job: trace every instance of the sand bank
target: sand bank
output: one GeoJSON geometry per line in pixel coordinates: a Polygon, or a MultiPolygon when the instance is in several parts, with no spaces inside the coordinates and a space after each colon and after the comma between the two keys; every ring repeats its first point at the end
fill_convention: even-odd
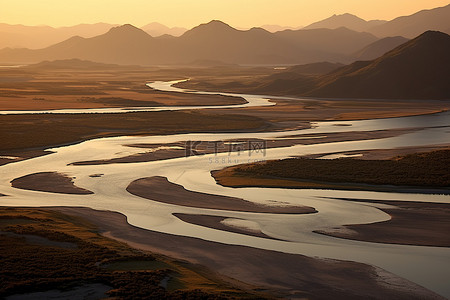
{"type": "Polygon", "coordinates": [[[298,214],[313,213],[317,212],[314,208],[303,206],[271,206],[259,204],[237,198],[203,193],[186,190],[183,186],[169,182],[166,177],[157,176],[139,179],[134,181],[127,187],[127,191],[134,195],[155,201],[171,204],[190,207],[214,209],[234,211],[240,211],[260,213],[298,214]]]}

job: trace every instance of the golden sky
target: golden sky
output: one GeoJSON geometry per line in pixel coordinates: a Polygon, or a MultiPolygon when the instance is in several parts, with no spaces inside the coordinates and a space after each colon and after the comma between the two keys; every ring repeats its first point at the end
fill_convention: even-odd
{"type": "Polygon", "coordinates": [[[307,25],[335,14],[352,13],[364,19],[384,19],[389,20],[402,15],[408,15],[421,10],[448,5],[450,0],[0,0],[0,23],[32,25],[68,26],[83,23],[92,23],[103,22],[117,24],[131,23],[136,26],[142,26],[152,22],[158,22],[170,26],[179,26],[189,28],[214,19],[219,19],[235,27],[246,28],[268,24],[275,24],[294,27],[307,25]]]}

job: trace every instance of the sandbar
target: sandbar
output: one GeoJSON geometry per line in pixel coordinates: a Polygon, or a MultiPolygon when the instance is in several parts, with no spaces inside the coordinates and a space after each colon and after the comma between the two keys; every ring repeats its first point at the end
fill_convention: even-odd
{"type": "Polygon", "coordinates": [[[237,198],[203,193],[186,190],[183,186],[169,182],[166,177],[154,176],[153,177],[143,178],[131,182],[127,188],[127,191],[134,195],[155,201],[171,204],[190,207],[213,209],[233,211],[240,211],[260,213],[295,214],[317,213],[313,207],[299,206],[271,206],[259,204],[237,198]]]}

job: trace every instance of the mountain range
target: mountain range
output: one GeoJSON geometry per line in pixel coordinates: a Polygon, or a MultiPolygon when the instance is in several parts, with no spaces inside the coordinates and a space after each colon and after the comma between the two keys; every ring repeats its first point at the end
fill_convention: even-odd
{"type": "MultiPolygon", "coordinates": [[[[41,49],[63,41],[74,36],[78,36],[88,38],[103,34],[112,28],[120,25],[116,24],[99,23],[95,24],[82,24],[74,26],[56,28],[48,26],[34,26],[12,25],[0,23],[0,49],[8,47],[11,48],[18,48],[41,49]]],[[[140,28],[154,37],[165,35],[179,36],[188,30],[187,29],[179,27],[170,28],[157,22],[153,22],[140,28]]]]}
{"type": "Polygon", "coordinates": [[[142,30],[130,25],[125,25],[111,28],[107,33],[90,38],[76,36],[62,42],[46,48],[36,50],[24,49],[6,49],[0,50],[0,63],[36,63],[44,60],[71,59],[75,58],[105,63],[149,65],[176,64],[184,64],[200,60],[220,61],[225,63],[240,64],[298,64],[324,61],[348,63],[352,61],[352,53],[374,42],[378,39],[370,33],[357,32],[344,28],[332,29],[288,30],[272,33],[260,28],[253,28],[249,30],[238,30],[220,21],[212,21],[206,24],[202,24],[186,32],[180,37],[167,36],[153,37],[142,30]]]}
{"type": "Polygon", "coordinates": [[[444,32],[450,34],[450,3],[449,5],[428,10],[423,10],[408,16],[402,16],[389,21],[377,20],[366,21],[354,15],[350,14],[334,15],[324,20],[312,24],[302,29],[311,29],[324,28],[333,29],[341,27],[345,27],[355,31],[371,33],[380,38],[386,37],[401,36],[408,38],[413,38],[428,30],[432,30],[444,32]]]}
{"type": "MultiPolygon", "coordinates": [[[[443,32],[450,33],[450,5],[447,6],[418,12],[412,15],[400,17],[390,21],[378,20],[366,21],[356,16],[350,14],[334,15],[321,21],[316,22],[303,28],[299,27],[292,27],[276,25],[264,25],[260,27],[272,33],[286,30],[315,29],[323,28],[334,29],[345,27],[351,30],[361,32],[369,32],[380,38],[396,36],[401,36],[409,38],[413,38],[422,33],[428,30],[437,30],[443,32]]],[[[47,26],[34,26],[14,25],[4,24],[0,23],[0,49],[8,47],[13,48],[18,48],[41,49],[63,41],[73,36],[80,36],[86,38],[93,37],[105,33],[110,29],[119,25],[102,23],[94,24],[84,24],[68,27],[55,28],[47,26]]],[[[179,37],[188,30],[180,27],[170,28],[160,23],[152,22],[140,28],[153,37],[168,35],[179,37]]]]}
{"type": "Polygon", "coordinates": [[[13,48],[21,48],[40,49],[65,40],[73,36],[81,36],[87,38],[96,36],[104,33],[116,25],[103,23],[91,24],[82,24],[74,26],[55,28],[48,26],[36,26],[12,25],[0,23],[0,49],[8,47],[13,48]]]}
{"type": "Polygon", "coordinates": [[[450,35],[450,4],[444,7],[436,8],[429,10],[423,10],[412,15],[399,17],[386,23],[371,28],[367,31],[379,37],[394,36],[402,36],[408,38],[413,38],[428,30],[432,30],[444,32],[450,35]]]}
{"type": "Polygon", "coordinates": [[[296,73],[294,68],[265,78],[253,92],[272,94],[287,94],[318,97],[333,98],[401,99],[450,99],[450,87],[449,83],[450,73],[450,38],[448,34],[436,31],[427,31],[419,36],[399,46],[376,59],[368,61],[360,61],[338,68],[334,67],[333,71],[316,77],[306,76],[302,73],[296,73]]]}
{"type": "Polygon", "coordinates": [[[450,29],[450,5],[443,7],[419,12],[410,16],[401,17],[388,22],[376,21],[365,21],[349,14],[334,16],[306,27],[307,29],[289,29],[273,32],[260,28],[252,28],[248,30],[239,30],[217,20],[197,26],[183,33],[184,28],[170,28],[157,23],[152,23],[140,29],[130,25],[114,26],[102,23],[90,25],[81,25],[56,29],[49,27],[29,27],[18,25],[13,26],[0,24],[0,38],[2,30],[9,33],[10,37],[20,39],[20,35],[14,35],[14,31],[28,32],[30,42],[35,39],[47,44],[52,39],[60,39],[65,35],[70,35],[76,31],[85,36],[75,35],[63,41],[41,49],[7,48],[0,50],[0,63],[13,64],[28,64],[48,60],[79,59],[111,64],[138,65],[165,65],[188,64],[201,61],[213,62],[217,65],[226,64],[258,65],[305,64],[326,61],[334,63],[350,63],[357,60],[369,60],[380,56],[408,40],[400,35],[409,36],[415,32],[421,33],[430,29],[450,29]],[[47,40],[40,40],[39,37],[51,31],[47,40]],[[378,37],[392,32],[399,33],[385,38],[378,37]]]}
{"type": "Polygon", "coordinates": [[[335,29],[341,27],[345,27],[352,30],[361,32],[365,32],[374,27],[382,24],[387,23],[387,21],[381,20],[375,20],[367,21],[356,16],[348,13],[340,15],[334,15],[328,18],[314,23],[303,28],[304,29],[311,29],[324,28],[335,29]]]}

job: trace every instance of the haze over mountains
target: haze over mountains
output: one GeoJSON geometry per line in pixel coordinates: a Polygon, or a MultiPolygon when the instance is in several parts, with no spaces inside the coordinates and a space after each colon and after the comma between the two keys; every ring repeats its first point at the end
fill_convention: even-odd
{"type": "Polygon", "coordinates": [[[408,38],[413,38],[428,30],[434,30],[444,32],[450,34],[450,4],[446,6],[427,10],[423,10],[409,16],[404,16],[396,18],[390,21],[376,20],[367,21],[350,14],[334,15],[324,20],[312,24],[303,28],[304,29],[326,28],[333,29],[341,27],[345,27],[355,31],[366,32],[371,33],[380,38],[385,37],[402,36],[408,38]]]}
{"type": "Polygon", "coordinates": [[[51,40],[59,39],[65,35],[70,35],[75,31],[85,36],[76,35],[46,48],[38,49],[0,49],[0,63],[11,64],[22,64],[37,63],[44,60],[79,59],[105,63],[133,65],[161,65],[190,64],[207,61],[217,64],[268,65],[289,65],[313,63],[325,61],[346,64],[358,60],[367,60],[376,58],[408,40],[401,35],[409,36],[416,31],[420,33],[434,28],[446,32],[450,25],[450,6],[419,12],[410,16],[398,18],[388,22],[380,21],[366,21],[349,14],[334,16],[298,30],[288,29],[274,32],[270,32],[261,28],[254,28],[247,30],[238,30],[220,21],[213,21],[195,27],[183,33],[184,28],[170,28],[157,23],[152,23],[140,29],[130,25],[115,26],[103,23],[54,29],[50,27],[32,27],[0,24],[0,38],[6,31],[10,39],[0,39],[4,43],[16,39],[17,42],[25,37],[31,43],[37,40],[41,43],[47,43],[51,40]],[[48,36],[47,40],[38,38],[43,34],[48,36]],[[21,30],[23,35],[13,34],[21,30]],[[379,38],[383,35],[389,35],[389,38],[379,38]],[[178,35],[182,36],[176,37],[169,34],[178,35]],[[99,31],[104,33],[96,35],[99,31]]]}
{"type": "Polygon", "coordinates": [[[380,20],[375,20],[367,21],[360,18],[351,14],[347,13],[340,15],[334,15],[328,18],[314,23],[303,28],[304,29],[311,29],[324,28],[335,29],[341,27],[345,27],[352,30],[362,32],[368,31],[370,29],[376,26],[386,23],[388,21],[380,20]]]}
{"type": "Polygon", "coordinates": [[[73,37],[65,41],[46,48],[37,50],[21,49],[4,49],[0,51],[0,62],[15,63],[34,63],[44,60],[67,59],[75,58],[107,63],[149,65],[168,64],[184,64],[200,60],[211,60],[239,64],[297,64],[322,61],[339,62],[352,62],[351,54],[378,39],[374,36],[368,33],[355,32],[345,28],[331,29],[297,30],[289,30],[273,33],[260,28],[254,28],[244,31],[235,29],[220,21],[212,21],[193,28],[179,37],[164,36],[156,38],[152,37],[142,30],[130,25],[124,25],[110,29],[107,33],[91,38],[73,37]]]}
{"type": "MultiPolygon", "coordinates": [[[[285,30],[316,29],[322,28],[333,29],[344,27],[354,31],[371,33],[380,38],[385,37],[401,36],[409,38],[413,38],[428,30],[437,30],[443,32],[450,33],[450,4],[444,7],[421,11],[409,16],[400,17],[390,21],[376,20],[366,21],[356,16],[350,14],[334,15],[326,19],[314,23],[303,28],[299,27],[292,27],[276,25],[263,25],[262,28],[272,33],[285,30]]],[[[63,41],[74,36],[80,36],[86,38],[93,37],[105,33],[110,29],[120,25],[103,23],[93,24],[82,24],[74,26],[55,28],[47,26],[32,26],[0,24],[0,49],[8,47],[13,48],[22,48],[37,49],[44,48],[63,41]]],[[[163,35],[180,36],[188,30],[186,28],[176,27],[170,28],[160,23],[152,22],[140,28],[153,37],[157,37],[163,35]]]]}
{"type": "Polygon", "coordinates": [[[140,28],[143,30],[153,37],[157,37],[165,35],[169,35],[173,36],[178,37],[185,33],[188,29],[180,27],[173,27],[171,28],[162,24],[156,22],[152,22],[152,23],[146,25],[140,28]]]}
{"type": "MultiPolygon", "coordinates": [[[[78,36],[88,38],[103,34],[112,28],[120,25],[116,24],[99,23],[95,24],[82,24],[74,26],[56,28],[48,26],[34,26],[12,25],[0,23],[0,49],[8,47],[13,48],[18,48],[41,49],[63,41],[74,36],[78,36]]],[[[179,36],[188,30],[187,29],[179,27],[170,28],[157,22],[153,22],[140,28],[154,37],[165,35],[179,36]]]]}
{"type": "Polygon", "coordinates": [[[408,16],[399,17],[386,23],[379,25],[368,30],[368,32],[380,37],[393,36],[402,36],[408,38],[413,38],[424,32],[426,30],[432,30],[444,32],[450,35],[450,4],[446,6],[429,10],[423,10],[412,15],[408,16]]]}
{"type": "Polygon", "coordinates": [[[73,36],[81,36],[87,38],[96,36],[104,33],[116,25],[103,23],[91,24],[81,24],[76,26],[55,28],[48,26],[36,26],[12,25],[0,23],[0,49],[5,47],[18,48],[40,49],[65,40],[73,36]]]}

